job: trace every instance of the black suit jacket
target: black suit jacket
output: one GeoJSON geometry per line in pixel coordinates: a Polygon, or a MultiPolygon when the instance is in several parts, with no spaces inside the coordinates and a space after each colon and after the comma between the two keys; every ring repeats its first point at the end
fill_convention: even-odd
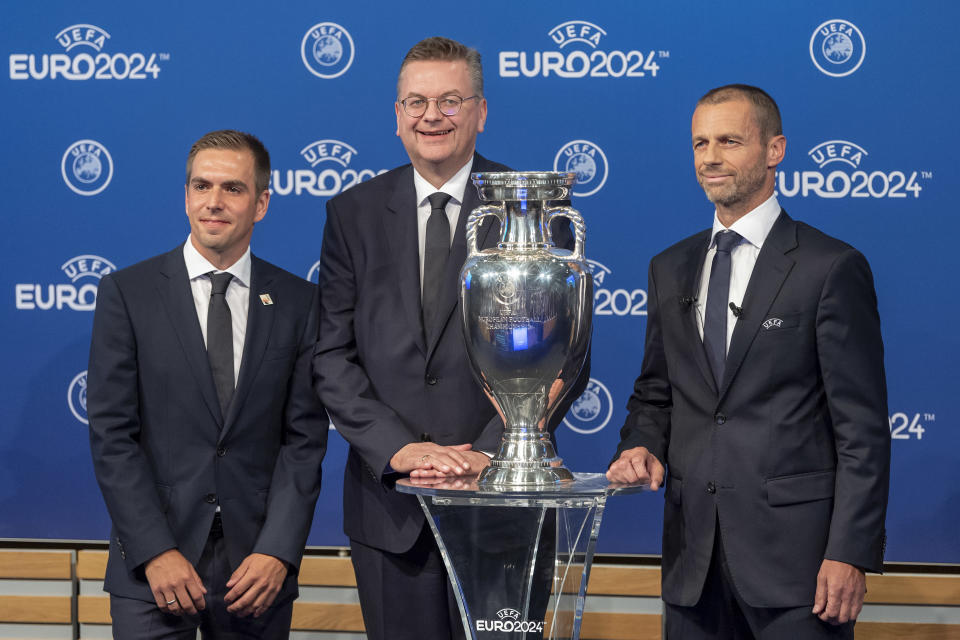
{"type": "Polygon", "coordinates": [[[249,312],[238,384],[227,416],[222,417],[180,246],[174,250],[104,277],[100,284],[94,320],[88,376],[88,412],[94,469],[113,523],[105,589],[116,595],[154,601],[143,571],[144,562],[175,546],[195,566],[206,542],[217,505],[221,506],[225,542],[232,568],[253,551],[278,557],[293,568],[283,592],[296,594],[295,577],[312,519],[320,484],[320,464],[326,448],[328,419],[311,386],[310,361],[317,331],[314,285],[252,256],[249,312]],[[260,294],[269,294],[272,304],[263,304],[260,294]]]}
{"type": "Polygon", "coordinates": [[[709,229],[671,247],[651,260],[649,279],[649,313],[642,372],[635,385],[618,452],[643,445],[668,466],[663,543],[663,597],[667,602],[688,607],[697,603],[710,561],[714,532],[719,520],[726,557],[737,589],[748,604],[759,608],[812,605],[818,570],[824,557],[875,571],[881,570],[889,476],[890,443],[882,344],[872,274],[864,257],[850,246],[790,218],[782,211],[760,251],[731,340],[722,384],[717,389],[697,330],[695,296],[710,237],[709,229]]]}
{"type": "MultiPolygon", "coordinates": [[[[415,190],[412,165],[405,165],[347,190],[328,202],[319,276],[321,329],[314,362],[316,387],[338,431],[350,444],[344,483],[344,529],[347,536],[369,546],[399,554],[413,546],[425,522],[416,497],[395,492],[391,484],[395,474],[387,473],[390,458],[402,447],[426,435],[441,445],[471,443],[475,449],[496,450],[504,427],[470,370],[459,318],[459,274],[467,254],[465,221],[470,211],[481,204],[472,183],[467,185],[442,290],[443,310],[431,341],[425,340],[422,322],[415,190]]],[[[499,240],[498,222],[490,216],[482,224],[477,238],[480,248],[492,247],[499,240]]],[[[578,385],[553,415],[551,428],[555,428],[588,379],[586,370],[578,385]]],[[[572,248],[574,239],[566,221],[552,227],[556,246],[572,248]]],[[[508,171],[508,167],[488,161],[477,154],[471,171],[508,171]]]]}

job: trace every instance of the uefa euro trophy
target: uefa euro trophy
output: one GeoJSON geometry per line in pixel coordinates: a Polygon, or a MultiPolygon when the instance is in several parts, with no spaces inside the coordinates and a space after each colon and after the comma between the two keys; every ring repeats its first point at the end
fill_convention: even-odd
{"type": "Polygon", "coordinates": [[[593,291],[592,276],[583,254],[585,227],[581,214],[568,206],[549,206],[553,202],[567,200],[577,174],[552,172],[495,172],[471,174],[482,201],[488,203],[473,210],[466,222],[468,256],[461,273],[461,297],[466,348],[476,378],[504,418],[505,430],[499,450],[477,480],[479,487],[523,487],[552,485],[574,479],[557,455],[547,429],[549,419],[582,370],[591,338],[593,291]],[[550,222],[557,217],[569,218],[576,240],[573,251],[555,248],[550,231],[550,222]],[[478,250],[477,235],[481,220],[492,215],[500,221],[500,238],[496,248],[478,250]]]}

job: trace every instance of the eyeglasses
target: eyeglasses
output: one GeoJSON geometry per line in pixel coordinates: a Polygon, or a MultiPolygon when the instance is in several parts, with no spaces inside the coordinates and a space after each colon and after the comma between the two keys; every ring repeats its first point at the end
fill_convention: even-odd
{"type": "Polygon", "coordinates": [[[459,112],[464,101],[478,98],[481,96],[475,95],[464,98],[456,95],[446,95],[438,98],[410,97],[399,101],[402,106],[404,111],[408,116],[416,118],[422,117],[425,113],[429,102],[432,101],[436,102],[438,110],[445,116],[451,116],[455,115],[459,112]]]}

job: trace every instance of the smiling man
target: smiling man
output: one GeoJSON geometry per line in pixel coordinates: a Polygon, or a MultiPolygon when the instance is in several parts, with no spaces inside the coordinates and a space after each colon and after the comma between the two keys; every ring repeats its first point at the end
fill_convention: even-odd
{"type": "Polygon", "coordinates": [[[755,86],[729,85],[712,90],[699,100],[691,122],[695,175],[715,209],[712,227],[684,240],[651,259],[649,274],[649,309],[642,368],[634,386],[617,456],[606,474],[611,481],[665,483],[662,586],[668,640],[850,638],[865,595],[864,571],[881,571],[889,478],[890,442],[880,324],[871,271],[864,256],[850,246],[789,217],[774,195],[775,172],[787,149],[779,111],[771,97],[755,86]]]}
{"type": "MultiPolygon", "coordinates": [[[[412,162],[353,187],[329,201],[320,262],[321,335],[314,360],[316,387],[339,433],[350,443],[344,482],[344,531],[349,536],[367,636],[371,640],[442,640],[463,637],[463,628],[439,551],[416,498],[393,491],[392,483],[402,474],[425,476],[474,474],[486,466],[501,437],[503,425],[472,374],[464,344],[459,302],[459,273],[467,254],[465,219],[480,203],[469,173],[509,170],[475,153],[476,137],[484,128],[487,110],[479,52],[454,41],[436,36],[420,42],[408,52],[400,68],[395,106],[396,132],[412,162]]],[[[490,217],[477,234],[481,249],[498,242],[497,223],[490,217]]],[[[554,227],[553,242],[567,249],[574,245],[568,223],[554,227]]],[[[554,414],[557,424],[566,412],[563,406],[554,414]]]]}
{"type": "Polygon", "coordinates": [[[172,251],[103,277],[99,288],[90,353],[87,402],[94,469],[113,523],[104,589],[109,592],[115,638],[195,638],[198,627],[205,638],[288,638],[299,565],[320,487],[320,466],[326,447],[328,420],[311,384],[310,362],[317,332],[315,286],[251,255],[249,245],[255,224],[264,218],[269,204],[269,155],[259,140],[249,134],[226,130],[209,133],[195,143],[188,156],[184,204],[191,228],[187,241],[172,251]]]}

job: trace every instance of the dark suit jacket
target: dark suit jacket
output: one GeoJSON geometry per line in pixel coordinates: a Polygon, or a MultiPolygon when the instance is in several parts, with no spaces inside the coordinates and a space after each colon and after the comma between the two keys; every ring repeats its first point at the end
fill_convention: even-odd
{"type": "MultiPolygon", "coordinates": [[[[425,523],[417,498],[392,490],[393,473],[386,473],[392,454],[425,434],[440,445],[471,443],[475,449],[496,451],[504,427],[472,374],[464,344],[459,301],[459,273],[467,255],[465,221],[470,211],[481,204],[474,186],[468,182],[444,281],[441,329],[426,343],[422,323],[415,190],[412,165],[405,165],[351,188],[328,202],[319,276],[321,293],[320,332],[314,363],[316,387],[338,431],[350,444],[344,483],[344,529],[347,536],[369,546],[399,554],[411,548],[425,523]]],[[[499,238],[497,220],[488,216],[477,233],[480,248],[494,246],[499,238]]],[[[573,240],[568,223],[553,226],[555,244],[572,249],[573,240]]],[[[509,171],[507,167],[475,155],[472,171],[509,171]]],[[[551,419],[553,429],[587,381],[583,376],[579,391],[575,388],[551,419]]]]}
{"type": "MultiPolygon", "coordinates": [[[[154,601],[143,571],[144,562],[174,546],[195,566],[206,542],[218,502],[221,507],[225,542],[232,568],[253,551],[285,560],[295,575],[312,520],[320,483],[320,464],[326,448],[329,421],[311,386],[310,360],[317,333],[314,285],[252,256],[250,302],[243,355],[237,387],[227,416],[222,418],[180,246],[174,250],[106,276],[101,280],[94,320],[88,378],[88,411],[94,468],[113,523],[105,587],[111,594],[154,601]],[[262,304],[260,294],[269,294],[273,305],[262,304]]],[[[290,577],[279,597],[296,594],[295,578],[290,577]]]]}
{"type": "Polygon", "coordinates": [[[697,328],[694,297],[711,233],[708,229],[671,247],[651,260],[649,276],[649,313],[642,372],[635,385],[618,452],[643,445],[668,466],[663,543],[663,599],[670,603],[689,607],[697,602],[710,561],[715,525],[719,519],[724,549],[736,587],[749,605],[763,608],[812,605],[819,568],[824,557],[874,571],[881,570],[889,476],[890,445],[882,342],[872,275],[865,258],[850,246],[790,218],[782,210],[759,254],[730,343],[723,382],[717,390],[697,328]]]}

